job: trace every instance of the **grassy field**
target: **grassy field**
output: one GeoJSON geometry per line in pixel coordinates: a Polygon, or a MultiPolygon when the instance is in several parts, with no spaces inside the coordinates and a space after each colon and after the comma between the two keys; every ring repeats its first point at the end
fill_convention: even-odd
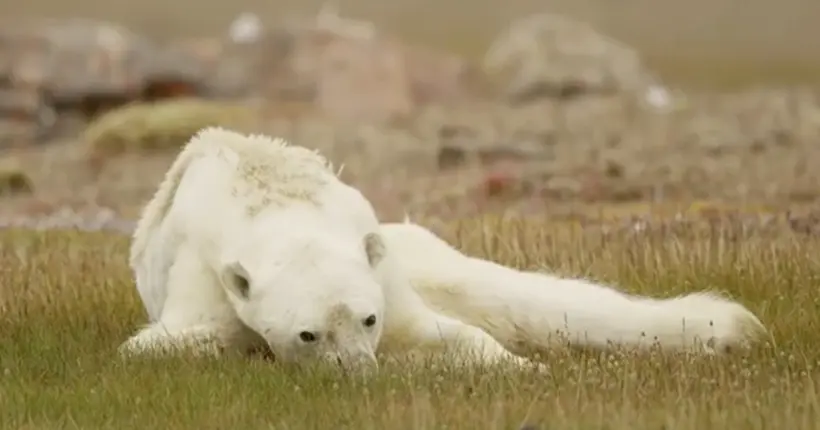
{"type": "Polygon", "coordinates": [[[639,356],[616,352],[602,355],[557,350],[548,360],[550,370],[547,375],[498,368],[466,373],[440,366],[413,369],[386,366],[373,380],[338,379],[323,369],[287,369],[260,359],[179,359],[122,361],[114,349],[145,320],[126,262],[128,238],[105,233],[0,231],[0,370],[0,427],[23,429],[84,428],[143,428],[468,429],[595,429],[820,429],[820,300],[817,288],[820,277],[820,240],[783,230],[678,228],[674,230],[606,233],[590,227],[582,232],[550,221],[479,219],[463,220],[440,229],[444,236],[470,254],[487,257],[516,267],[545,268],[561,274],[588,276],[636,292],[660,296],[710,288],[722,290],[745,304],[763,320],[773,335],[754,350],[716,359],[656,353],[639,356]]]}
{"type": "MultiPolygon", "coordinates": [[[[45,232],[0,229],[0,429],[112,428],[235,429],[607,429],[611,430],[820,429],[820,239],[782,222],[762,227],[745,217],[793,209],[817,209],[819,176],[809,166],[820,164],[818,112],[813,92],[794,94],[753,94],[723,106],[693,99],[692,108],[668,117],[635,114],[617,101],[512,108],[480,105],[423,114],[408,129],[340,127],[301,119],[267,131],[322,150],[345,169],[345,180],[363,190],[384,220],[396,220],[406,211],[439,215],[428,224],[467,252],[512,266],[593,278],[634,292],[661,297],[705,289],[719,289],[748,306],[770,328],[771,336],[752,350],[711,358],[655,353],[639,356],[616,351],[606,354],[557,350],[547,357],[548,375],[518,369],[488,368],[466,373],[441,364],[412,368],[386,364],[373,380],[344,379],[326,369],[293,369],[256,358],[121,360],[115,348],[146,321],[126,262],[129,238],[111,233],[45,232]],[[439,172],[434,162],[440,129],[463,125],[478,142],[517,141],[518,136],[543,138],[548,160],[529,178],[536,190],[489,198],[482,187],[485,172],[439,172]],[[647,209],[650,201],[709,200],[732,209],[745,205],[744,213],[721,227],[681,224],[659,229],[668,208],[647,209]],[[649,230],[615,229],[636,212],[652,217],[649,230]],[[606,214],[607,228],[570,223],[606,214]],[[486,214],[504,210],[519,217],[501,222],[486,214]],[[523,219],[534,212],[550,219],[523,219]]],[[[639,49],[651,67],[672,85],[713,90],[820,82],[820,27],[816,23],[820,1],[709,0],[551,1],[547,10],[541,0],[407,1],[339,0],[344,15],[368,20],[410,42],[457,53],[475,62],[510,19],[544,10],[568,14],[639,49]]],[[[68,207],[112,208],[119,216],[132,219],[169,167],[173,154],[111,157],[98,177],[90,173],[82,140],[69,139],[15,154],[34,185],[34,192],[1,198],[0,221],[9,213],[33,217],[68,207]]],[[[0,15],[14,19],[27,15],[59,17],[78,16],[117,21],[156,39],[220,34],[240,11],[254,11],[270,24],[291,13],[314,14],[323,0],[266,0],[206,1],[193,15],[187,2],[112,0],[108,2],[33,0],[24,3],[0,1],[0,15]]],[[[717,212],[707,205],[687,215],[702,220],[717,212]]],[[[816,218],[805,227],[820,231],[816,218]]]]}

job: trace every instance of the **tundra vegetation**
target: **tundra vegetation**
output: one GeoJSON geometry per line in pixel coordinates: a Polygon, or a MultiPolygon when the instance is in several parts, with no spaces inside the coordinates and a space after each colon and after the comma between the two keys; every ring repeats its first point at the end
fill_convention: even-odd
{"type": "Polygon", "coordinates": [[[449,368],[442,359],[415,367],[400,363],[386,364],[374,379],[339,378],[335,371],[321,367],[287,368],[264,359],[233,356],[218,359],[184,357],[123,361],[115,347],[145,320],[127,263],[128,237],[119,234],[99,232],[9,230],[1,232],[0,265],[4,282],[0,305],[3,320],[0,353],[3,422],[10,428],[100,428],[115,425],[125,428],[433,428],[519,428],[529,424],[536,428],[687,429],[730,428],[814,428],[820,420],[819,377],[820,305],[816,287],[820,274],[818,240],[784,227],[742,229],[728,225],[655,226],[607,231],[530,218],[506,219],[484,216],[440,224],[438,231],[464,251],[519,268],[540,269],[601,280],[640,294],[665,296],[712,287],[738,299],[761,317],[772,336],[748,351],[737,351],[726,356],[706,357],[656,350],[641,354],[615,350],[606,353],[558,348],[545,358],[550,371],[546,374],[501,367],[468,371],[449,368]]]}

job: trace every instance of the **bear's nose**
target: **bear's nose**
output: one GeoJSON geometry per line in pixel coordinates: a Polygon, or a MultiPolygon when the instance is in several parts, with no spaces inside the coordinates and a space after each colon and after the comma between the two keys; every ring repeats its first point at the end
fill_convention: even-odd
{"type": "Polygon", "coordinates": [[[346,374],[357,374],[368,375],[378,370],[378,363],[375,358],[370,355],[362,356],[354,356],[343,354],[335,354],[334,360],[338,365],[341,370],[346,374]]]}

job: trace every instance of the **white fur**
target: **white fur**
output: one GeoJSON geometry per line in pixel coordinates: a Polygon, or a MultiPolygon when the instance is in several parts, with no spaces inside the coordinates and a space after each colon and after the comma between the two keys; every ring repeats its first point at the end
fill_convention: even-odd
{"type": "Polygon", "coordinates": [[[375,365],[375,351],[396,354],[455,346],[485,361],[517,359],[484,331],[433,311],[415,293],[389,247],[385,249],[373,208],[359,191],[339,181],[328,162],[316,152],[263,136],[248,136],[218,128],[206,128],[193,138],[178,155],[151,201],[145,207],[133,237],[130,262],[136,277],[136,285],[151,322],[120,347],[123,353],[149,352],[197,345],[197,350],[212,354],[225,349],[244,351],[268,345],[278,360],[298,361],[316,357],[340,362],[375,365]],[[320,341],[306,343],[298,338],[301,331],[316,332],[320,341]],[[378,323],[369,329],[361,323],[369,315],[376,315],[378,323]],[[246,295],[242,278],[250,285],[246,295]]]}
{"type": "Polygon", "coordinates": [[[643,347],[658,343],[665,349],[714,352],[745,344],[764,329],[758,318],[741,305],[712,293],[703,292],[667,299],[659,299],[630,295],[612,288],[580,279],[564,279],[541,273],[519,271],[488,261],[466,256],[426,229],[405,219],[404,223],[382,224],[381,231],[389,249],[402,264],[414,288],[433,309],[467,323],[484,329],[511,351],[523,355],[548,349],[557,342],[584,347],[603,348],[614,344],[629,347],[643,347]]]}

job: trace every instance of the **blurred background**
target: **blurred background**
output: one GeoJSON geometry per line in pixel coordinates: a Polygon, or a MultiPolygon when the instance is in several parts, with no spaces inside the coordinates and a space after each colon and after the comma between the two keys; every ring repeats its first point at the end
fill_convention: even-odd
{"type": "MultiPolygon", "coordinates": [[[[668,79],[694,86],[738,86],[776,81],[819,82],[820,75],[820,3],[812,0],[693,0],[684,2],[672,0],[474,0],[390,0],[337,0],[343,14],[370,21],[409,40],[443,48],[474,58],[482,55],[488,44],[512,19],[536,12],[560,13],[590,23],[598,30],[618,38],[640,50],[646,56],[649,63],[668,79]]],[[[243,12],[255,12],[267,24],[287,15],[313,16],[324,2],[319,0],[251,0],[187,2],[109,0],[105,2],[78,0],[61,2],[50,0],[31,0],[24,2],[0,1],[0,16],[90,17],[121,22],[137,30],[159,38],[213,34],[224,30],[235,17],[243,12]]]]}
{"type": "Polygon", "coordinates": [[[242,0],[218,2],[32,0],[22,3],[0,0],[0,154],[0,224],[50,217],[132,219],[152,192],[180,146],[202,127],[214,125],[281,136],[320,150],[345,168],[343,179],[362,189],[386,220],[409,211],[445,218],[497,212],[583,220],[609,213],[614,217],[677,216],[683,211],[737,213],[747,217],[787,213],[791,223],[800,212],[812,227],[820,180],[820,107],[816,90],[820,82],[820,1],[696,0],[596,0],[510,1],[242,0]]]}

